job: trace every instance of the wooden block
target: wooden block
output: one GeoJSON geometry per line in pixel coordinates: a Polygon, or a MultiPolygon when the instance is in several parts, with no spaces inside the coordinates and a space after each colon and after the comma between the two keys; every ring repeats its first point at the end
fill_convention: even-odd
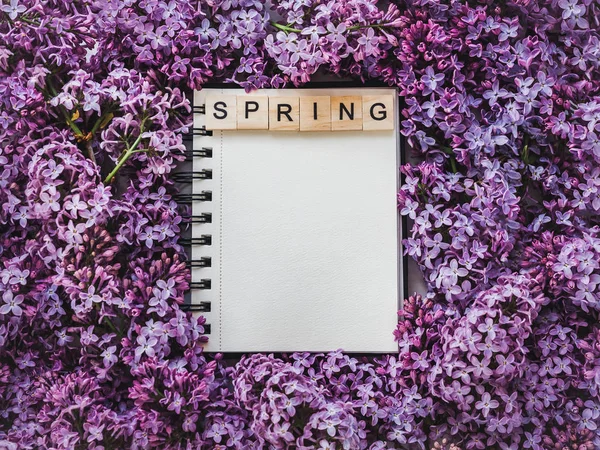
{"type": "Polygon", "coordinates": [[[206,120],[205,125],[207,130],[235,130],[237,127],[237,110],[236,106],[237,100],[237,96],[214,94],[207,94],[205,102],[206,120]]]}
{"type": "Polygon", "coordinates": [[[237,128],[241,130],[269,130],[269,97],[265,96],[243,95],[238,97],[237,102],[237,128]]]}
{"type": "Polygon", "coordinates": [[[269,130],[280,131],[298,131],[300,126],[300,106],[298,97],[279,97],[271,96],[269,99],[269,130]]]}
{"type": "Polygon", "coordinates": [[[331,111],[330,96],[307,96],[305,97],[300,97],[300,131],[331,131],[331,111]]]}
{"type": "Polygon", "coordinates": [[[362,97],[363,105],[363,130],[367,131],[384,130],[392,130],[395,128],[394,105],[394,95],[388,94],[383,95],[366,95],[362,97]]]}
{"type": "Polygon", "coordinates": [[[341,131],[362,130],[362,96],[338,96],[336,97],[331,97],[331,129],[334,131],[341,131]]]}

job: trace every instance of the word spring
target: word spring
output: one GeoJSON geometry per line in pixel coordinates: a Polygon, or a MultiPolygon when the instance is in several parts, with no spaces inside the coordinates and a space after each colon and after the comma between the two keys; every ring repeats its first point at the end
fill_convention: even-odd
{"type": "Polygon", "coordinates": [[[301,96],[232,95],[209,94],[206,98],[206,129],[211,130],[261,130],[284,131],[382,131],[393,130],[395,125],[393,94],[381,95],[313,96],[301,96]]]}

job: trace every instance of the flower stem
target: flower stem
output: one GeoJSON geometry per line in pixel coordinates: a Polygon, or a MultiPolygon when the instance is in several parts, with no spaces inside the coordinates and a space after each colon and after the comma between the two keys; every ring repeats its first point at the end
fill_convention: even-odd
{"type": "Polygon", "coordinates": [[[18,16],[18,20],[26,23],[32,25],[39,26],[40,24],[41,23],[37,22],[34,20],[27,19],[26,17],[20,16],[19,18],[18,16]]]}
{"type": "Polygon", "coordinates": [[[366,28],[380,28],[384,27],[389,26],[392,24],[390,23],[383,23],[381,24],[362,25],[358,25],[347,28],[347,31],[352,31],[361,29],[366,28]]]}
{"type": "MultiPolygon", "coordinates": [[[[352,26],[347,28],[346,31],[353,31],[365,28],[380,28],[393,25],[390,23],[380,23],[382,24],[359,25],[352,26]]],[[[291,32],[301,33],[303,30],[280,24],[271,20],[271,25],[276,28],[283,31],[288,33],[291,32]]]]}
{"type": "Polygon", "coordinates": [[[66,122],[70,127],[75,134],[76,138],[80,139],[84,136],[82,132],[72,119],[69,117],[69,113],[61,106],[60,108],[62,112],[66,122]]]}
{"type": "Polygon", "coordinates": [[[96,161],[93,149],[91,140],[87,140],[85,143],[86,150],[91,161],[95,163],[96,163],[96,161]]]}
{"type": "Polygon", "coordinates": [[[122,154],[118,161],[116,166],[108,175],[103,182],[106,184],[110,183],[115,176],[118,171],[133,154],[137,152],[137,147],[142,139],[143,130],[144,122],[142,122],[140,126],[140,133],[138,137],[132,146],[128,147],[126,151],[122,154]]]}
{"type": "Polygon", "coordinates": [[[110,183],[118,171],[120,169],[133,153],[132,149],[128,149],[124,154],[115,167],[109,174],[105,179],[104,182],[106,184],[110,183]]]}
{"type": "Polygon", "coordinates": [[[114,117],[114,113],[109,109],[97,120],[92,129],[90,132],[93,135],[100,128],[102,128],[107,125],[110,120],[114,117]]]}
{"type": "Polygon", "coordinates": [[[458,171],[455,158],[453,157],[455,156],[450,156],[450,161],[453,173],[458,173],[458,171]]]}
{"type": "Polygon", "coordinates": [[[529,136],[527,135],[523,138],[524,144],[521,154],[522,159],[524,163],[528,165],[529,163],[529,136]]]}
{"type": "Polygon", "coordinates": [[[122,337],[123,335],[116,327],[113,323],[109,318],[105,316],[104,319],[107,324],[111,330],[113,330],[117,336],[122,337]]]}
{"type": "Polygon", "coordinates": [[[448,146],[441,146],[441,149],[448,155],[453,173],[458,173],[458,169],[456,164],[456,160],[454,152],[452,148],[448,146]]]}
{"type": "MultiPolygon", "coordinates": [[[[84,136],[81,130],[75,123],[71,118],[68,111],[61,105],[59,105],[59,109],[64,117],[66,122],[75,134],[76,139],[83,139],[84,136]]],[[[50,78],[47,78],[47,85],[51,92],[54,97],[58,95],[56,90],[50,78]]]]}
{"type": "Polygon", "coordinates": [[[278,29],[289,33],[290,32],[296,32],[300,33],[303,31],[298,29],[297,29],[284,25],[278,23],[273,21],[270,21],[271,25],[278,29]]]}

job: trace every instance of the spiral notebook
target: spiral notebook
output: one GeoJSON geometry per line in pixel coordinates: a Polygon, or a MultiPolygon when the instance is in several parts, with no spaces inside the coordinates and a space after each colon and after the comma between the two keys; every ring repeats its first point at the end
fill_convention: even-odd
{"type": "MultiPolygon", "coordinates": [[[[192,191],[192,236],[191,243],[192,289],[191,302],[196,313],[205,315],[209,339],[205,349],[210,352],[278,352],[301,351],[394,352],[398,349],[393,337],[403,281],[400,242],[401,226],[396,207],[399,178],[399,130],[306,132],[261,130],[206,130],[206,95],[309,96],[349,95],[347,88],[331,89],[265,90],[247,94],[241,89],[205,89],[194,93],[194,121],[192,191]]],[[[396,93],[395,89],[381,88],[352,88],[352,95],[371,95],[396,93]]],[[[397,95],[394,95],[393,114],[398,123],[397,95]]]]}

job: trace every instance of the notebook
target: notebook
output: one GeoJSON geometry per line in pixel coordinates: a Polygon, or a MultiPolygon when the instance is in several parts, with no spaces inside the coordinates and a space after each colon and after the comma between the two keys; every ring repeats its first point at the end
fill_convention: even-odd
{"type": "Polygon", "coordinates": [[[396,208],[399,182],[399,129],[374,131],[285,131],[240,129],[204,131],[207,119],[205,101],[210,95],[276,97],[333,96],[366,96],[393,94],[394,123],[399,123],[396,89],[380,88],[330,89],[262,90],[247,94],[241,89],[204,89],[194,93],[194,115],[192,207],[192,302],[206,319],[209,339],[205,349],[210,352],[249,352],[332,351],[381,353],[398,351],[393,337],[403,284],[400,242],[401,224],[396,208]]]}

